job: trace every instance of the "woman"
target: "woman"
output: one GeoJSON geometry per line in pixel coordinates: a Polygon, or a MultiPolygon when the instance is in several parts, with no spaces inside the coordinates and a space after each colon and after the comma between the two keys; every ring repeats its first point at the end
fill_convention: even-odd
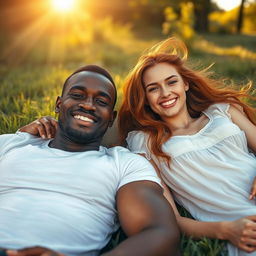
{"type": "MultiPolygon", "coordinates": [[[[152,48],[148,53],[141,56],[138,62],[127,78],[125,84],[124,98],[119,114],[119,125],[122,142],[126,141],[130,150],[143,155],[155,165],[161,178],[171,190],[176,201],[190,212],[195,219],[212,223],[191,222],[179,216],[172,199],[167,189],[165,195],[175,210],[178,222],[184,232],[195,237],[204,236],[229,240],[241,249],[250,252],[255,250],[255,234],[256,208],[254,198],[256,194],[256,186],[253,182],[256,172],[256,158],[251,152],[256,152],[256,126],[255,109],[239,100],[243,97],[249,97],[249,89],[240,91],[224,88],[221,83],[208,77],[206,72],[192,70],[185,66],[186,48],[184,44],[171,37],[152,48]],[[252,225],[253,229],[244,231],[246,237],[240,237],[241,242],[231,235],[219,230],[220,225],[233,224],[235,230],[246,218],[235,226],[235,219],[251,215],[246,225],[252,225]],[[177,50],[181,50],[182,57],[178,57],[177,50]],[[173,52],[167,48],[174,46],[173,52]],[[227,220],[232,222],[221,222],[227,220]]],[[[229,244],[228,249],[231,256],[248,254],[229,244]]]]}
{"type": "MultiPolygon", "coordinates": [[[[185,45],[177,40],[170,38],[152,48],[149,53],[142,56],[126,80],[125,87],[124,100],[119,115],[119,124],[122,142],[127,140],[128,146],[131,150],[148,158],[153,164],[166,185],[164,194],[176,213],[177,220],[183,232],[194,237],[208,237],[228,240],[236,246],[229,244],[229,252],[230,256],[241,255],[248,255],[243,251],[252,252],[256,250],[256,208],[253,198],[256,193],[256,185],[254,185],[250,195],[250,187],[256,173],[256,161],[254,156],[248,152],[247,143],[252,151],[256,152],[256,142],[255,111],[240,100],[241,97],[247,96],[247,91],[236,91],[220,88],[220,83],[209,78],[202,72],[197,72],[187,68],[184,64],[184,60],[187,53],[185,45]],[[180,216],[167,186],[169,187],[178,203],[187,209],[198,221],[186,218],[180,216]],[[182,57],[177,56],[178,49],[182,57]],[[172,52],[168,49],[175,46],[172,52]],[[242,251],[235,248],[239,247],[242,251]]],[[[42,118],[20,130],[47,137],[53,135],[55,122],[51,119],[42,118]]]]}

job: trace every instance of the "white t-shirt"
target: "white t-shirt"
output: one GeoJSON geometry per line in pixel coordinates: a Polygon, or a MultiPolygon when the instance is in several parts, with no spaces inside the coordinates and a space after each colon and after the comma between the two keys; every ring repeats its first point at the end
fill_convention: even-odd
{"type": "MultiPolygon", "coordinates": [[[[171,188],[176,201],[190,212],[195,219],[203,221],[212,221],[233,220],[242,217],[256,214],[255,200],[249,200],[251,185],[256,174],[256,157],[248,151],[247,142],[244,131],[240,130],[238,126],[233,123],[228,112],[229,104],[216,104],[209,107],[204,113],[209,119],[207,125],[197,133],[193,135],[177,136],[171,137],[163,146],[163,151],[170,155],[172,159],[170,170],[163,160],[159,163],[154,155],[152,155],[147,145],[148,139],[148,135],[140,131],[134,131],[130,133],[127,138],[128,148],[133,152],[146,154],[148,159],[153,158],[161,169],[161,175],[166,184],[171,188]]],[[[231,256],[242,255],[247,255],[235,248],[229,250],[231,256]]],[[[256,255],[256,253],[250,255],[256,255]]]]}
{"type": "Polygon", "coordinates": [[[100,249],[105,246],[113,232],[118,229],[117,213],[115,203],[115,196],[120,187],[130,182],[142,180],[147,180],[159,183],[158,178],[155,174],[153,167],[142,157],[132,153],[121,147],[106,148],[100,147],[99,151],[75,152],[68,152],[48,147],[49,141],[42,140],[25,133],[0,135],[0,247],[15,249],[34,246],[43,246],[63,253],[67,255],[82,255],[91,256],[98,255],[100,249]]]}

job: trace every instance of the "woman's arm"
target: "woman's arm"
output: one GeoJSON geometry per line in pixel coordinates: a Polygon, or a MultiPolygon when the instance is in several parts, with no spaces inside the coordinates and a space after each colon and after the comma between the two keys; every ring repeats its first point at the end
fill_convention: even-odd
{"type": "Polygon", "coordinates": [[[255,229],[256,227],[256,216],[249,216],[233,221],[212,222],[208,222],[198,221],[188,218],[179,216],[177,219],[178,224],[182,232],[189,236],[191,236],[194,238],[200,238],[205,237],[219,239],[223,240],[227,240],[233,244],[237,247],[247,252],[252,252],[256,250],[256,241],[255,243],[256,233],[255,229]]]}
{"type": "Polygon", "coordinates": [[[161,178],[160,171],[158,167],[155,162],[151,159],[150,161],[154,167],[161,181],[164,191],[164,195],[167,200],[171,206],[174,212],[179,226],[182,232],[191,237],[196,238],[200,238],[205,237],[224,240],[228,240],[237,247],[247,252],[252,252],[256,250],[256,216],[250,216],[246,217],[233,221],[211,222],[207,222],[199,221],[189,218],[180,216],[172,195],[168,187],[161,178]]]}
{"type": "MultiPolygon", "coordinates": [[[[231,105],[228,110],[231,116],[232,121],[242,130],[244,131],[247,139],[248,146],[255,154],[256,152],[256,126],[251,122],[243,111],[240,106],[235,106],[231,105]]],[[[255,198],[256,194],[256,176],[253,181],[251,186],[251,190],[250,194],[249,199],[252,200],[255,198]]]]}

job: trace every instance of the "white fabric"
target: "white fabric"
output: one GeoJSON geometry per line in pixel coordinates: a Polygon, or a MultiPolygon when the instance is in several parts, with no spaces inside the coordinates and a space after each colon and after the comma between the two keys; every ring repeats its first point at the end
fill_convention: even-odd
{"type": "Polygon", "coordinates": [[[43,246],[63,253],[67,255],[82,255],[91,256],[98,255],[101,248],[105,246],[113,232],[118,228],[117,213],[115,206],[115,198],[117,190],[122,186],[130,182],[142,180],[148,180],[160,183],[151,165],[142,157],[132,153],[121,147],[116,147],[109,149],[100,146],[100,151],[75,152],[68,152],[48,147],[49,141],[44,141],[24,133],[0,135],[0,247],[15,249],[34,246],[43,246]]]}
{"type": "MultiPolygon", "coordinates": [[[[232,121],[228,112],[229,104],[216,104],[209,107],[204,113],[209,119],[207,125],[197,133],[193,135],[181,136],[174,136],[163,145],[163,150],[172,157],[171,167],[171,171],[163,161],[159,163],[162,177],[168,186],[172,189],[175,200],[190,212],[195,219],[203,221],[212,221],[233,220],[245,216],[256,214],[255,200],[249,200],[251,185],[256,174],[256,157],[248,151],[247,142],[244,132],[236,125],[232,121]]],[[[140,131],[132,131],[127,138],[128,148],[133,152],[146,154],[148,159],[152,158],[157,161],[155,157],[151,155],[147,146],[148,136],[140,131]]],[[[256,252],[252,254],[247,254],[241,251],[229,244],[229,256],[246,255],[256,255],[256,252]]]]}

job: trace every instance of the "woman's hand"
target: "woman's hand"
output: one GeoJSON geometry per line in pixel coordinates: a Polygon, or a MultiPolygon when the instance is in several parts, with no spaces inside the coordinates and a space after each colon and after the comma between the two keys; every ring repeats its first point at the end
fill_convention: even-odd
{"type": "Polygon", "coordinates": [[[223,222],[223,237],[220,239],[228,240],[237,247],[247,252],[252,252],[256,250],[256,215],[252,215],[254,216],[249,216],[233,221],[223,222]]]}
{"type": "Polygon", "coordinates": [[[20,128],[19,131],[24,132],[30,133],[30,134],[35,136],[42,137],[43,139],[56,137],[55,136],[55,134],[58,126],[58,122],[53,118],[50,116],[44,116],[23,127],[20,128]]]}
{"type": "Polygon", "coordinates": [[[255,177],[252,184],[251,188],[251,192],[249,198],[251,200],[255,198],[256,194],[256,177],[255,177]]]}

